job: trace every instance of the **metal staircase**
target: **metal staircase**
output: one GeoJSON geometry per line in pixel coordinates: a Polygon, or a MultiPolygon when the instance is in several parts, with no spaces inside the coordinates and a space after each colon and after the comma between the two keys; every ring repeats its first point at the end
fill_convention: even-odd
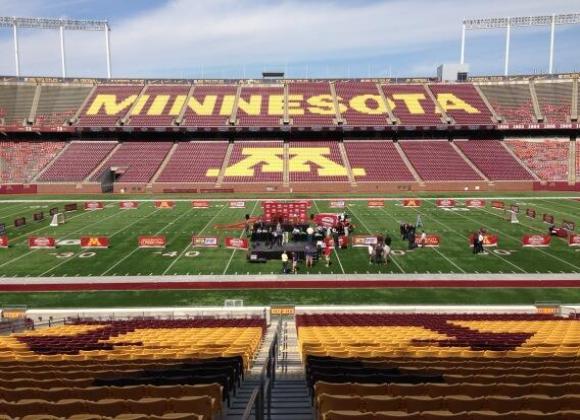
{"type": "Polygon", "coordinates": [[[304,370],[298,349],[296,324],[293,319],[287,321],[280,319],[272,322],[267,333],[262,350],[250,372],[241,386],[225,416],[225,420],[247,420],[251,419],[262,420],[268,419],[279,420],[314,420],[314,415],[311,400],[304,376],[304,370]]]}

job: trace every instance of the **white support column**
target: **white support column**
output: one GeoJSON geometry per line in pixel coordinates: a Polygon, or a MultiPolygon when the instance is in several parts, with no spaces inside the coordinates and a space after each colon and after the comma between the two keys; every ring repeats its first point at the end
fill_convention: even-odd
{"type": "Polygon", "coordinates": [[[14,50],[15,66],[16,76],[19,77],[20,75],[20,71],[19,52],[18,33],[16,24],[13,24],[13,32],[14,50]]]}
{"type": "Polygon", "coordinates": [[[462,25],[461,41],[460,58],[460,64],[464,64],[465,47],[466,35],[466,27],[464,22],[462,25]]]}
{"type": "Polygon", "coordinates": [[[509,72],[509,59],[510,47],[511,25],[511,20],[509,17],[506,29],[506,35],[505,52],[504,76],[508,76],[509,72]]]}
{"type": "Polygon", "coordinates": [[[111,76],[111,63],[110,46],[110,42],[109,33],[110,29],[108,24],[106,24],[105,27],[105,38],[107,69],[107,76],[110,80],[111,76]]]}
{"type": "Polygon", "coordinates": [[[59,30],[60,34],[60,43],[61,57],[61,61],[62,77],[66,79],[66,62],[65,51],[64,30],[64,26],[60,26],[59,30]]]}
{"type": "Polygon", "coordinates": [[[553,13],[551,23],[550,40],[549,61],[549,74],[553,74],[554,51],[555,36],[555,33],[556,15],[554,14],[553,13]]]}

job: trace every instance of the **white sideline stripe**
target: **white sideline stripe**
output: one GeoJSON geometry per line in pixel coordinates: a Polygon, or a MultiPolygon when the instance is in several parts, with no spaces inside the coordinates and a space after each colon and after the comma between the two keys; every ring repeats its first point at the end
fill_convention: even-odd
{"type": "MultiPolygon", "coordinates": [[[[223,272],[223,274],[226,274],[227,270],[228,270],[230,265],[237,250],[238,249],[234,249],[223,272]]],[[[260,200],[256,201],[254,206],[250,214],[251,215],[253,215],[254,212],[259,202],[259,201],[260,200]]],[[[241,239],[244,233],[244,230],[243,230],[239,238],[241,239]]],[[[225,206],[221,208],[225,208],[225,206]]]]}
{"type": "MultiPolygon", "coordinates": [[[[338,262],[340,266],[342,273],[345,274],[345,271],[341,262],[337,249],[338,244],[335,244],[334,252],[336,256],[338,262]]],[[[320,213],[320,210],[318,205],[316,202],[316,200],[312,200],[318,212],[320,213]]]]}
{"type": "MultiPolygon", "coordinates": [[[[88,251],[81,249],[81,251],[75,254],[69,258],[65,258],[62,262],[58,263],[43,273],[38,276],[44,276],[48,273],[70,261],[74,260],[75,257],[83,253],[88,251]]],[[[139,222],[146,219],[160,210],[158,209],[146,216],[142,218],[137,219],[132,223],[118,230],[112,234],[107,236],[109,239],[113,237],[139,222]]],[[[104,221],[104,219],[100,221],[104,221]]]]}
{"type": "MultiPolygon", "coordinates": [[[[128,258],[140,249],[138,246],[136,248],[114,264],[101,274],[100,276],[103,276],[128,258]]],[[[168,227],[173,224],[186,215],[187,215],[194,209],[188,209],[181,215],[174,219],[173,219],[161,229],[153,235],[157,235],[161,233],[168,227]]]]}
{"type": "MultiPolygon", "coordinates": [[[[468,217],[458,212],[456,214],[462,217],[471,221],[479,224],[489,229],[494,230],[520,243],[521,238],[517,238],[497,228],[490,227],[489,225],[484,224],[477,220],[468,217]]],[[[570,263],[569,262],[558,257],[554,255],[548,253],[544,251],[540,248],[535,248],[540,252],[548,256],[566,264],[580,271],[580,267],[570,263]]],[[[482,208],[476,209],[482,211],[491,215],[499,217],[503,220],[501,216],[482,208]]],[[[500,257],[500,256],[492,252],[491,254],[500,257]]],[[[524,226],[528,227],[530,226],[525,225],[524,226]]],[[[531,228],[538,229],[533,227],[530,227],[531,228]]]]}
{"type": "MultiPolygon", "coordinates": [[[[436,248],[431,248],[440,255],[446,260],[460,271],[463,273],[467,272],[460,266],[453,261],[442,252],[436,248]]],[[[428,216],[418,210],[414,208],[412,209],[418,214],[419,214],[427,218],[432,219],[438,223],[440,222],[435,218],[431,218],[431,216],[428,216]]],[[[393,216],[389,213],[383,208],[381,208],[382,211],[396,222],[398,223],[394,216],[393,216]]],[[[448,227],[441,223],[441,225],[449,229],[448,227]]]]}
{"type": "MultiPolygon", "coordinates": [[[[527,271],[523,269],[523,268],[512,262],[493,252],[488,253],[504,261],[513,267],[517,269],[523,273],[527,273],[527,271]]],[[[457,230],[452,228],[449,226],[441,222],[435,218],[432,219],[446,228],[454,232],[457,232],[457,230]]],[[[458,213],[455,213],[466,218],[473,221],[473,219],[469,218],[468,217],[458,213]]],[[[434,209],[437,209],[436,205],[434,209]]]]}
{"type": "MultiPolygon", "coordinates": [[[[496,273],[490,274],[464,274],[454,273],[446,274],[430,273],[407,274],[397,273],[353,274],[338,274],[299,274],[292,276],[290,281],[298,283],[312,281],[319,281],[328,282],[330,288],[336,280],[357,280],[374,281],[403,280],[423,282],[438,280],[459,281],[494,281],[503,280],[529,282],[540,281],[580,281],[580,273],[561,273],[543,274],[531,273],[521,274],[517,273],[503,274],[496,273]]],[[[224,282],[243,281],[269,282],[281,280],[288,280],[288,276],[279,274],[256,275],[240,275],[227,277],[221,275],[187,275],[165,276],[158,275],[146,276],[115,276],[43,277],[31,277],[27,278],[17,277],[8,277],[0,279],[3,285],[41,285],[64,284],[117,284],[183,282],[197,283],[202,282],[211,282],[217,285],[224,282]]]]}
{"type": "MultiPolygon", "coordinates": [[[[175,258],[161,275],[165,275],[175,264],[187,251],[191,246],[192,244],[191,237],[189,241],[185,248],[176,259],[175,258]]],[[[225,207],[225,206],[220,208],[220,209],[210,220],[203,228],[199,233],[200,236],[211,223],[221,212],[225,207]]]]}
{"type": "MultiPolygon", "coordinates": [[[[568,196],[468,196],[454,196],[452,192],[451,194],[442,194],[438,197],[427,197],[408,195],[409,196],[385,197],[376,196],[374,197],[354,197],[350,198],[338,197],[325,198],[327,197],[315,198],[319,201],[335,201],[339,200],[352,201],[382,200],[387,201],[400,201],[404,199],[414,198],[429,201],[433,201],[443,198],[453,198],[460,200],[480,199],[485,200],[501,199],[510,200],[543,200],[580,199],[580,195],[568,196]]],[[[181,202],[189,202],[199,200],[213,202],[236,201],[251,201],[255,200],[262,201],[292,201],[309,200],[312,198],[270,197],[245,197],[239,198],[235,197],[221,198],[205,198],[201,197],[183,198],[169,198],[166,196],[160,196],[156,198],[146,199],[133,198],[111,199],[101,199],[96,195],[90,199],[85,199],[85,201],[117,202],[124,201],[151,202],[162,200],[181,202]]],[[[28,199],[24,200],[15,199],[17,200],[0,200],[0,203],[69,203],[72,201],[84,201],[77,199],[56,199],[48,200],[44,199],[32,200],[28,199]]]]}
{"type": "MultiPolygon", "coordinates": [[[[113,213],[115,214],[110,215],[91,224],[81,227],[81,228],[74,231],[68,233],[64,235],[62,239],[65,239],[71,235],[76,233],[86,228],[102,222],[119,214],[117,213],[113,213]]],[[[35,252],[39,250],[40,249],[33,249],[28,252],[17,257],[7,261],[2,264],[0,264],[0,267],[3,267],[16,261],[35,252]]],[[[82,214],[78,215],[76,216],[81,216],[82,214]]],[[[33,232],[29,232],[28,234],[32,233],[33,232]]],[[[87,213],[91,213],[89,212],[84,212],[87,213]]],[[[21,237],[24,236],[23,234],[21,237]]]]}
{"type": "MultiPolygon", "coordinates": [[[[404,269],[397,261],[395,256],[391,254],[391,257],[393,262],[399,269],[402,273],[406,273],[404,269]]],[[[356,216],[357,220],[359,220],[363,226],[364,226],[368,233],[372,235],[371,231],[361,218],[357,214],[356,216]]],[[[351,207],[347,206],[346,208],[350,210],[353,215],[355,215],[355,213],[351,207]]]]}

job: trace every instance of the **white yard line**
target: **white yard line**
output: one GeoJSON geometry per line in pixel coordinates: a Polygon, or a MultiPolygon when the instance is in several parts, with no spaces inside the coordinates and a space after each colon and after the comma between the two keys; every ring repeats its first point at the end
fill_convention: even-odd
{"type": "MultiPolygon", "coordinates": [[[[364,222],[360,216],[356,215],[352,208],[348,206],[346,208],[359,220],[368,233],[372,235],[373,234],[366,224],[364,222]]],[[[397,258],[393,255],[391,253],[391,258],[393,262],[399,269],[402,273],[406,273],[403,267],[397,262],[397,258]]]]}
{"type": "MultiPolygon", "coordinates": [[[[70,232],[64,235],[62,239],[65,239],[71,235],[76,233],[86,228],[102,222],[103,221],[107,220],[117,215],[119,213],[115,213],[111,215],[110,215],[103,219],[101,219],[91,224],[81,227],[81,228],[71,232],[70,232]]],[[[24,257],[29,255],[39,250],[37,249],[33,249],[28,252],[17,257],[7,261],[2,264],[0,264],[0,267],[3,267],[14,262],[19,260],[24,257]]]]}
{"type": "MultiPolygon", "coordinates": [[[[436,248],[431,248],[447,261],[461,272],[466,274],[466,272],[462,267],[457,264],[444,254],[436,248]]],[[[416,213],[421,215],[422,216],[431,219],[438,223],[440,222],[435,218],[431,218],[431,216],[428,216],[421,212],[416,209],[413,209],[416,213]]],[[[383,208],[381,208],[382,211],[396,222],[399,223],[396,219],[383,208]]],[[[440,224],[448,229],[450,229],[443,224],[444,223],[440,223],[440,224]]]]}
{"type": "MultiPolygon", "coordinates": [[[[184,249],[171,263],[162,274],[162,275],[166,275],[167,273],[177,262],[189,249],[192,245],[192,242],[190,237],[190,240],[187,245],[184,249]]],[[[210,226],[211,222],[227,207],[223,206],[208,222],[202,229],[198,234],[199,235],[200,235],[204,232],[206,228],[210,226]]]]}
{"type": "MultiPolygon", "coordinates": [[[[140,249],[136,244],[136,248],[132,251],[119,260],[114,264],[102,273],[100,276],[104,276],[105,275],[120,264],[131,256],[140,249]]],[[[179,220],[183,217],[189,214],[192,209],[187,209],[183,214],[172,220],[157,232],[153,235],[158,235],[161,233],[171,225],[173,224],[179,220]]]]}
{"type": "MultiPolygon", "coordinates": [[[[519,242],[521,241],[521,238],[517,238],[495,227],[492,227],[472,218],[468,217],[458,212],[455,213],[456,214],[481,226],[483,226],[493,231],[494,230],[498,232],[507,237],[519,242]]],[[[580,271],[580,267],[574,265],[565,260],[562,259],[554,255],[548,253],[537,247],[536,250],[548,256],[566,264],[580,271]]],[[[487,210],[480,208],[483,212],[499,217],[503,220],[503,218],[499,215],[497,215],[487,210]]],[[[492,253],[495,256],[500,257],[498,254],[492,253]]]]}
{"type": "MultiPolygon", "coordinates": [[[[523,268],[512,262],[493,252],[488,253],[504,261],[513,267],[524,273],[527,273],[527,271],[523,269],[523,268]]],[[[453,232],[459,233],[456,229],[452,228],[448,225],[444,223],[439,221],[436,217],[432,217],[431,219],[442,226],[449,230],[453,232]]],[[[461,216],[465,216],[461,214],[460,215],[458,211],[457,213],[453,213],[461,216]]],[[[437,209],[436,205],[434,208],[437,209]]],[[[470,220],[474,220],[469,218],[468,218],[470,220]]]]}
{"type": "MultiPolygon", "coordinates": [[[[124,231],[134,225],[146,219],[161,210],[158,209],[146,216],[142,218],[137,219],[132,223],[123,227],[112,234],[107,236],[109,239],[124,231]]],[[[75,254],[69,258],[63,259],[65,260],[55,265],[38,276],[40,277],[44,276],[52,271],[70,261],[74,260],[75,257],[83,253],[88,251],[81,249],[81,251],[75,254]]],[[[105,219],[101,220],[104,221],[105,219]]]]}
{"type": "MultiPolygon", "coordinates": [[[[546,203],[552,204],[552,205],[552,207],[547,204],[545,205],[533,204],[537,207],[538,207],[562,214],[572,218],[578,218],[580,215],[580,207],[577,208],[578,213],[576,214],[572,214],[561,210],[554,207],[553,206],[557,206],[561,204],[557,203],[553,203],[547,202],[546,203]]],[[[568,207],[564,206],[566,207],[564,208],[570,208],[568,207]]]]}
{"type": "MultiPolygon", "coordinates": [[[[221,273],[225,275],[230,265],[237,250],[238,249],[234,249],[223,272],[224,273],[221,273]]],[[[259,201],[260,200],[256,201],[254,206],[250,214],[251,215],[253,215],[254,212],[259,202],[259,201]]],[[[241,239],[245,231],[244,229],[240,235],[239,239],[240,238],[241,239]]]]}

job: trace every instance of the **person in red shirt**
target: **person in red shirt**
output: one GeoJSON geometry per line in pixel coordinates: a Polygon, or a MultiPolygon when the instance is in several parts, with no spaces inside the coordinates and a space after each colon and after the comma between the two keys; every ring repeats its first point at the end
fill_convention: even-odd
{"type": "Polygon", "coordinates": [[[328,235],[325,239],[325,247],[323,251],[323,253],[325,257],[326,262],[326,266],[328,267],[332,264],[331,263],[330,259],[334,245],[334,241],[331,235],[328,235]]]}

